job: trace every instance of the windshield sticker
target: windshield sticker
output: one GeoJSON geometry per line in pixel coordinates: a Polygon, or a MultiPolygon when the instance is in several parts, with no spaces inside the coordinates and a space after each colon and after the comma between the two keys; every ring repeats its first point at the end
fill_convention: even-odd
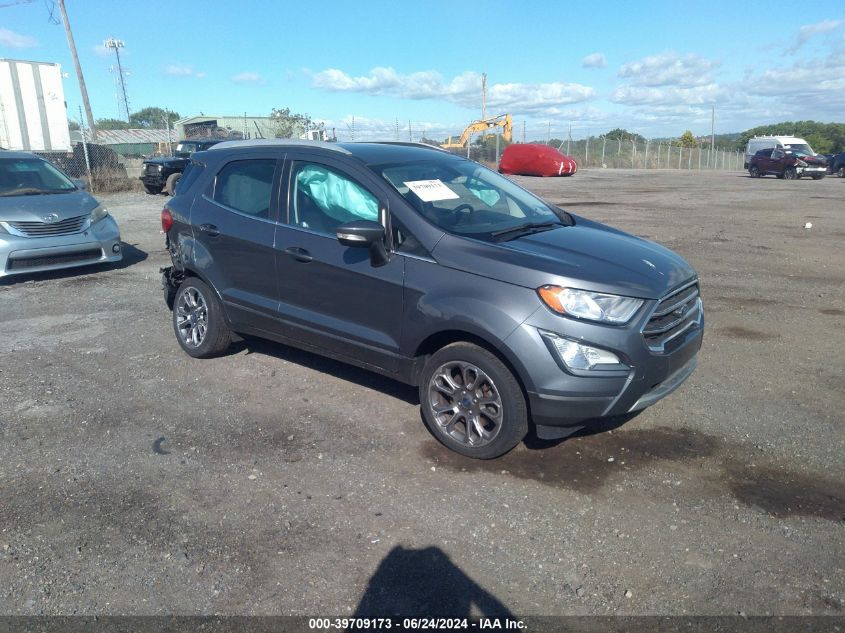
{"type": "Polygon", "coordinates": [[[405,185],[424,202],[432,202],[451,199],[458,199],[460,196],[453,191],[437,178],[436,180],[428,180],[410,181],[402,183],[405,185]]]}

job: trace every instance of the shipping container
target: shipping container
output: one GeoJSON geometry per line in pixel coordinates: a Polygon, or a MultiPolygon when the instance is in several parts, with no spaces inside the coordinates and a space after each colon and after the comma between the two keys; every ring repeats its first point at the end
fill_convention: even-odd
{"type": "Polygon", "coordinates": [[[70,151],[71,148],[60,64],[4,59],[0,59],[0,147],[15,150],[38,151],[70,151]]]}

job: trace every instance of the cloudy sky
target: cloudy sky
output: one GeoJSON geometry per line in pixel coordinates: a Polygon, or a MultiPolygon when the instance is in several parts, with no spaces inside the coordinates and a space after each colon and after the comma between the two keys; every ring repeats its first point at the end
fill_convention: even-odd
{"type": "MultiPolygon", "coordinates": [[[[123,40],[130,107],[164,106],[183,114],[267,115],[273,107],[286,107],[324,121],[343,138],[391,138],[408,138],[409,121],[413,137],[458,134],[468,122],[481,116],[481,74],[487,73],[487,113],[512,113],[520,138],[524,122],[528,140],[572,134],[575,139],[621,126],[649,137],[710,133],[711,108],[716,107],[716,132],[736,132],[767,123],[789,120],[845,121],[845,9],[836,2],[803,3],[800,9],[751,10],[748,3],[714,0],[707,2],[613,1],[597,3],[406,0],[379,1],[182,1],[66,0],[95,116],[118,117],[113,53],[101,45],[109,36],[123,40]]],[[[0,6],[0,57],[60,63],[67,74],[65,90],[70,114],[78,117],[79,92],[63,29],[51,19],[52,0],[19,0],[0,6]]]]}

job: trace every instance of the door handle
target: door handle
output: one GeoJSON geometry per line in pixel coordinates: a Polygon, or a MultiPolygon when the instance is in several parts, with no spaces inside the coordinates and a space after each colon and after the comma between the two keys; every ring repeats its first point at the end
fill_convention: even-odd
{"type": "Polygon", "coordinates": [[[208,236],[213,237],[219,236],[220,232],[216,226],[212,224],[201,224],[199,228],[203,232],[207,234],[208,236]]]}
{"type": "Polygon", "coordinates": [[[285,253],[293,259],[299,262],[306,263],[311,262],[313,259],[312,255],[307,250],[300,247],[289,247],[284,250],[285,253]]]}

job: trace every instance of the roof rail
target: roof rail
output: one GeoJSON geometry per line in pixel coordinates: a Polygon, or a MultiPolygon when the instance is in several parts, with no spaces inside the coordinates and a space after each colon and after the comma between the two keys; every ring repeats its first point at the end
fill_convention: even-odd
{"type": "Polygon", "coordinates": [[[449,153],[448,151],[438,146],[432,145],[427,143],[408,141],[371,141],[378,144],[397,145],[402,146],[417,147],[429,149],[433,149],[444,152],[449,153]]]}
{"type": "Polygon", "coordinates": [[[320,148],[345,154],[352,154],[348,150],[334,143],[299,139],[283,139],[262,139],[242,140],[224,141],[213,146],[207,151],[216,151],[222,149],[226,149],[244,147],[283,147],[288,146],[320,148]]]}

